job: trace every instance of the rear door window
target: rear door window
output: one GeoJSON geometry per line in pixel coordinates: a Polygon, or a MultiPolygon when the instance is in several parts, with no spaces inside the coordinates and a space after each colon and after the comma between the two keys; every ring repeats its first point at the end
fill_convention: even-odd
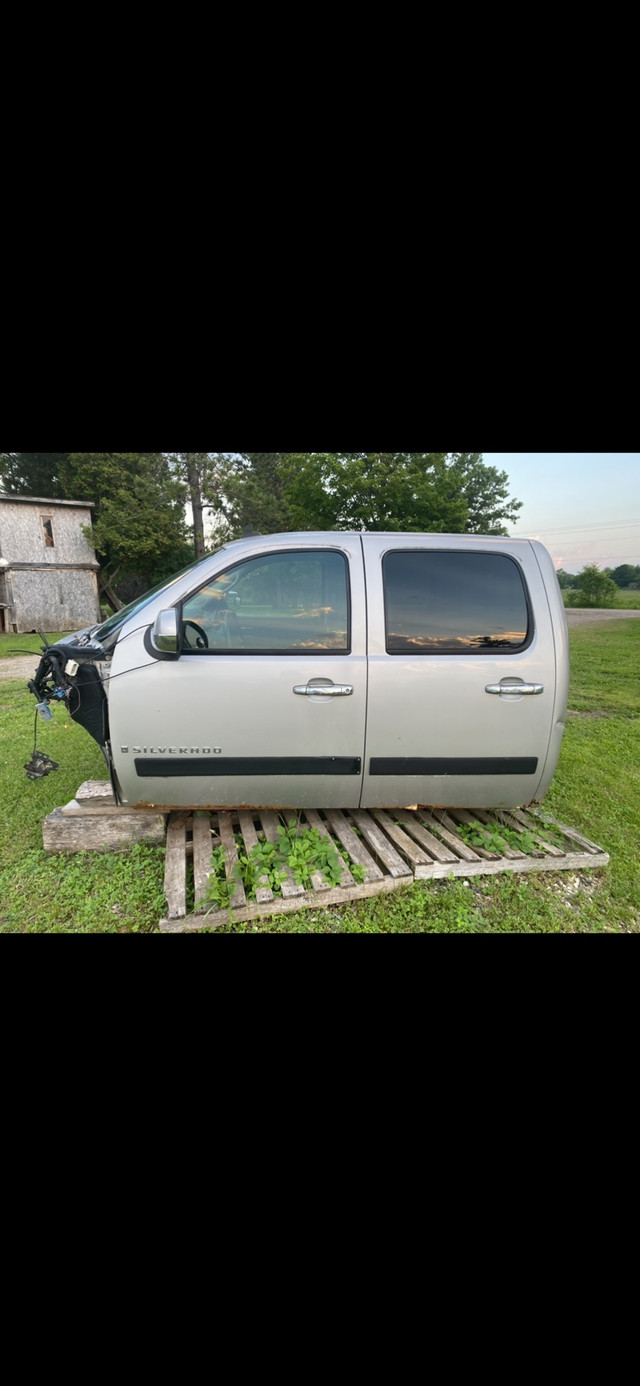
{"type": "Polygon", "coordinates": [[[183,652],[188,653],[325,654],[350,653],[348,572],[345,555],[334,551],[309,550],[266,555],[238,563],[208,582],[182,604],[183,652]]]}
{"type": "Polygon", "coordinates": [[[383,559],[383,571],[387,653],[413,655],[446,654],[471,655],[494,650],[503,653],[521,651],[529,643],[532,635],[531,615],[523,576],[519,565],[507,555],[482,552],[405,550],[387,553],[383,559]]]}

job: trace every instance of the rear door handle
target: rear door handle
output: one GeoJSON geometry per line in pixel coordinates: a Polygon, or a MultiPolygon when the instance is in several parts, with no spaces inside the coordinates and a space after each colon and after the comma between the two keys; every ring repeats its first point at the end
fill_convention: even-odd
{"type": "Polygon", "coordinates": [[[312,697],[329,697],[348,696],[353,693],[353,686],[347,685],[299,685],[293,687],[293,693],[297,695],[312,697]]]}
{"type": "Polygon", "coordinates": [[[526,683],[512,684],[492,684],[485,687],[485,693],[507,696],[536,695],[541,694],[544,690],[544,686],[540,684],[526,683]]]}

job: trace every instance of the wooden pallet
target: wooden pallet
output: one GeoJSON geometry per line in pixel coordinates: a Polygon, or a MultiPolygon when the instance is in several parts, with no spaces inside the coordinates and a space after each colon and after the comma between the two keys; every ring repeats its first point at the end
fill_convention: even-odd
{"type": "Polygon", "coordinates": [[[247,901],[243,885],[232,876],[237,857],[236,835],[240,836],[248,854],[262,832],[267,840],[276,841],[278,822],[286,822],[298,810],[218,812],[172,813],[167,827],[165,887],[169,916],[159,922],[162,932],[182,932],[262,918],[306,908],[321,908],[382,894],[416,881],[524,871],[584,870],[608,865],[609,856],[600,846],[539,810],[446,811],[419,807],[399,810],[300,810],[300,824],[319,830],[364,870],[364,882],[358,883],[345,863],[339,887],[330,887],[318,872],[309,891],[298,885],[290,874],[282,885],[282,897],[275,898],[266,878],[258,889],[256,903],[247,901]],[[460,826],[476,821],[499,824],[535,836],[536,850],[528,854],[513,847],[500,853],[467,846],[460,835],[460,826]],[[226,876],[233,884],[230,908],[207,913],[206,895],[213,847],[224,846],[226,876]],[[193,864],[194,913],[186,915],[187,871],[190,860],[193,864]],[[549,829],[563,844],[555,847],[540,834],[549,829]]]}

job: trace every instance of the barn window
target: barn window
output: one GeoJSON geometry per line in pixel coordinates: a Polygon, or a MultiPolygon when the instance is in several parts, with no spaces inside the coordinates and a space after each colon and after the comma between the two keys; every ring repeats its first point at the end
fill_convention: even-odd
{"type": "Polygon", "coordinates": [[[44,540],[45,547],[54,547],[54,541],[52,519],[51,517],[41,516],[44,540]]]}

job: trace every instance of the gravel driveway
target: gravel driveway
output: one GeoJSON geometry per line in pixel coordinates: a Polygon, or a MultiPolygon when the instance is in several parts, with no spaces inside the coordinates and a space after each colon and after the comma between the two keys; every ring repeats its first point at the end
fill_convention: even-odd
{"type": "Polygon", "coordinates": [[[0,679],[11,679],[15,681],[32,679],[39,662],[39,654],[34,655],[0,659],[0,679]]]}
{"type": "Polygon", "coordinates": [[[640,617],[640,610],[633,609],[613,610],[603,609],[567,608],[566,613],[568,626],[578,626],[606,620],[613,620],[640,617]]]}

